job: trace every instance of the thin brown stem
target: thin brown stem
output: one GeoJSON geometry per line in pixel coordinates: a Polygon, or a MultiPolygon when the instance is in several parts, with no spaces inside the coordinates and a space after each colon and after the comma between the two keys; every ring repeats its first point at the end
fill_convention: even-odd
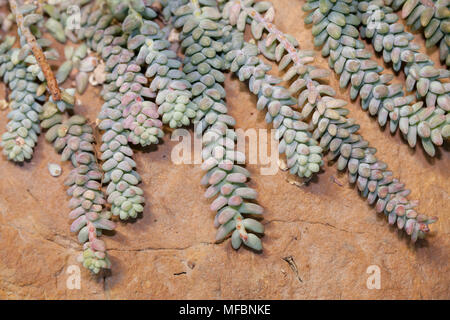
{"type": "Polygon", "coordinates": [[[25,38],[27,42],[30,46],[33,53],[46,79],[49,90],[55,102],[61,100],[61,92],[54,75],[48,62],[43,52],[29,28],[23,25],[24,18],[22,14],[17,11],[17,4],[16,0],[8,0],[13,14],[15,15],[17,24],[22,34],[25,38]]]}

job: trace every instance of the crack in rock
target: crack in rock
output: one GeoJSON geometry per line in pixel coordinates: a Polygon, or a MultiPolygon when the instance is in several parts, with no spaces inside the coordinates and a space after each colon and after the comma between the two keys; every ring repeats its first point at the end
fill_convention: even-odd
{"type": "Polygon", "coordinates": [[[293,257],[294,256],[287,256],[283,258],[282,259],[288,263],[291,269],[292,269],[300,283],[304,282],[303,281],[299,275],[297,266],[295,261],[293,257]]]}
{"type": "Polygon", "coordinates": [[[193,247],[203,245],[211,245],[216,244],[213,242],[199,242],[201,243],[194,244],[184,247],[152,247],[124,249],[118,248],[109,248],[108,251],[130,252],[138,252],[153,251],[157,251],[172,250],[181,251],[186,250],[193,247]]]}
{"type": "Polygon", "coordinates": [[[311,221],[302,219],[286,220],[278,219],[274,219],[266,222],[265,225],[269,224],[273,222],[290,223],[300,222],[305,223],[317,225],[321,225],[335,229],[344,232],[349,233],[364,234],[367,232],[349,230],[337,227],[329,223],[325,222],[315,221],[311,221]]]}

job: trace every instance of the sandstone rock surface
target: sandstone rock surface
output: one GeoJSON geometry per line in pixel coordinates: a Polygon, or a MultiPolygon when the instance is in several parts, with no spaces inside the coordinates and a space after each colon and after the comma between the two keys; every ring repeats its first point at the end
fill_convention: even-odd
{"type": "MultiPolygon", "coordinates": [[[[9,162],[4,157],[0,157],[0,299],[223,299],[450,299],[449,241],[450,225],[450,154],[448,144],[439,150],[436,159],[427,158],[421,146],[412,151],[399,135],[391,136],[388,130],[380,130],[377,121],[361,110],[358,102],[348,104],[351,114],[361,125],[361,133],[378,151],[378,155],[412,191],[411,198],[420,200],[420,211],[440,217],[427,240],[411,245],[405,235],[388,226],[384,216],[377,215],[348,183],[346,174],[338,173],[335,166],[326,164],[318,177],[308,184],[299,187],[288,182],[288,173],[280,171],[274,175],[260,175],[261,165],[248,165],[252,175],[251,185],[259,192],[258,203],[265,208],[264,222],[267,234],[263,237],[264,253],[256,254],[245,249],[234,251],[228,242],[214,244],[213,214],[209,209],[209,202],[203,198],[204,190],[200,184],[202,173],[198,165],[174,165],[170,158],[172,148],[178,142],[170,141],[169,130],[163,143],[154,148],[136,150],[136,160],[147,202],[143,216],[131,223],[119,223],[116,231],[103,237],[108,247],[113,266],[111,273],[95,277],[81,267],[81,289],[68,290],[67,283],[71,264],[77,266],[76,258],[80,249],[75,236],[69,232],[68,201],[62,181],[71,169],[69,163],[62,163],[41,135],[33,160],[20,166],[9,162]],[[366,269],[373,264],[381,269],[381,290],[368,290],[366,269]],[[59,178],[51,177],[47,169],[47,163],[60,163],[64,172],[59,178]]],[[[235,77],[228,76],[225,84],[231,113],[237,120],[237,128],[269,128],[264,121],[264,115],[255,108],[255,99],[235,77]]],[[[276,0],[275,5],[277,26],[298,38],[303,49],[314,49],[310,29],[303,24],[302,0],[276,0]]],[[[86,116],[93,122],[102,103],[99,97],[99,87],[94,87],[85,93],[75,111],[86,116]]],[[[0,112],[0,129],[4,132],[7,111],[0,112]]],[[[328,66],[317,47],[317,64],[328,66]]],[[[349,90],[339,90],[339,97],[349,101],[349,90]]],[[[329,82],[338,89],[338,78],[333,74],[329,82]]],[[[437,49],[427,51],[438,64],[437,49]]],[[[421,34],[415,34],[417,42],[425,44],[421,34]]],[[[404,81],[403,75],[399,74],[394,81],[404,81]]]]}

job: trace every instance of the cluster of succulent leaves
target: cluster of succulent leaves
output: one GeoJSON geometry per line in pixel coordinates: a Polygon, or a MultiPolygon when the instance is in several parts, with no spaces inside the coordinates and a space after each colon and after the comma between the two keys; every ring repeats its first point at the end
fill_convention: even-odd
{"type": "Polygon", "coordinates": [[[433,63],[427,55],[417,52],[421,47],[411,41],[415,38],[411,33],[405,32],[403,24],[398,22],[398,17],[391,8],[387,6],[386,0],[376,0],[378,1],[361,2],[358,7],[358,12],[361,18],[362,27],[361,34],[363,38],[372,39],[373,47],[377,52],[381,52],[385,62],[393,64],[393,69],[397,71],[403,68],[406,78],[406,90],[410,92],[416,88],[417,98],[425,98],[427,106],[441,109],[445,112],[448,112],[450,84],[444,80],[449,78],[450,72],[446,69],[439,69],[433,66],[433,63]],[[373,15],[377,15],[377,21],[372,21],[373,15]]]}
{"type": "MultiPolygon", "coordinates": [[[[7,131],[2,136],[0,145],[3,149],[3,153],[11,160],[16,162],[20,162],[31,159],[37,142],[38,136],[41,130],[39,123],[39,116],[42,111],[42,104],[45,100],[45,86],[40,85],[45,79],[44,75],[39,66],[36,59],[31,53],[31,46],[26,40],[20,29],[18,31],[20,48],[12,48],[16,41],[15,37],[6,37],[2,44],[0,49],[1,57],[0,75],[11,91],[9,98],[12,111],[8,115],[9,121],[7,125],[7,131]]],[[[43,16],[35,12],[36,7],[31,5],[25,5],[18,9],[23,16],[24,14],[23,26],[33,31],[37,39],[37,45],[46,49],[44,53],[47,60],[57,60],[58,54],[55,50],[50,48],[51,43],[48,39],[41,38],[41,33],[39,27],[43,22],[43,16]]]]}
{"type": "Polygon", "coordinates": [[[290,83],[289,92],[297,97],[297,104],[302,109],[298,118],[309,123],[309,129],[313,132],[312,137],[328,155],[328,160],[336,160],[339,170],[348,170],[349,182],[356,185],[362,196],[367,198],[369,204],[375,204],[376,211],[387,215],[389,224],[396,223],[399,229],[404,229],[414,242],[417,238],[423,238],[429,229],[428,225],[437,219],[416,212],[417,201],[411,201],[406,198],[410,192],[403,184],[393,177],[393,173],[387,170],[387,165],[375,157],[376,149],[369,147],[369,143],[358,134],[359,125],[352,119],[347,119],[348,110],[344,108],[347,102],[333,97],[336,93],[334,89],[324,83],[330,71],[312,66],[314,52],[299,50],[297,41],[291,36],[283,33],[273,24],[274,12],[270,3],[249,1],[233,1],[225,5],[224,16],[240,32],[231,42],[234,48],[231,52],[230,58],[239,57],[232,62],[236,64],[233,68],[241,80],[249,79],[250,91],[257,92],[254,87],[257,76],[263,78],[262,68],[258,66],[265,64],[260,60],[255,58],[257,46],[242,41],[246,22],[251,25],[252,34],[264,56],[277,62],[280,70],[287,70],[282,79],[290,83]]]}
{"type": "MultiPolygon", "coordinates": [[[[164,136],[163,124],[173,128],[194,125],[195,134],[202,138],[202,168],[206,173],[200,182],[207,187],[205,197],[212,200],[210,208],[215,213],[216,241],[222,241],[230,235],[232,248],[238,249],[242,244],[256,251],[262,251],[261,235],[265,226],[258,220],[264,209],[256,203],[257,193],[249,184],[250,172],[242,166],[246,157],[236,149],[235,119],[229,114],[224,86],[225,72],[232,72],[257,98],[257,109],[266,111],[265,120],[275,128],[280,153],[285,155],[289,173],[308,180],[321,169],[325,153],[330,161],[335,161],[339,170],[347,170],[350,181],[377,211],[386,215],[389,223],[404,229],[413,241],[424,236],[436,219],[416,212],[417,201],[406,199],[410,192],[376,156],[376,150],[358,133],[359,125],[347,116],[346,101],[335,98],[336,92],[327,82],[331,70],[314,67],[314,52],[301,50],[296,39],[278,29],[273,22],[275,12],[271,2],[247,0],[76,0],[38,7],[29,3],[18,8],[25,16],[26,25],[34,34],[47,59],[58,58],[49,41],[41,37],[41,31],[48,30],[58,42],[77,41],[77,46],[65,46],[65,60],[56,72],[56,81],[62,85],[74,72],[78,94],[85,92],[90,74],[101,60],[106,70],[101,93],[104,102],[98,116],[98,129],[102,132],[99,158],[95,154],[93,129],[83,117],[73,114],[75,89],[63,89],[61,102],[47,97],[45,77],[24,39],[20,36],[21,48],[13,48],[16,39],[7,36],[0,46],[0,75],[11,90],[9,122],[1,143],[4,153],[9,159],[20,162],[31,158],[41,128],[46,130],[46,138],[61,155],[63,161],[69,160],[74,167],[64,183],[69,187],[71,231],[78,233],[78,241],[84,244],[82,264],[95,273],[110,266],[104,242],[98,239],[103,230],[114,230],[113,215],[125,221],[143,212],[145,200],[133,155],[133,145],[145,147],[159,143],[164,136]],[[272,67],[263,61],[262,56],[275,62],[283,76],[268,75],[272,67]],[[174,29],[178,31],[182,57],[170,38],[174,29]],[[74,21],[69,9],[76,5],[80,10],[80,21],[74,21]],[[249,24],[252,38],[245,42],[243,33],[249,24]],[[72,29],[73,22],[79,23],[79,29],[72,29]]],[[[438,1],[431,8],[417,1],[374,0],[370,1],[335,0],[308,0],[303,9],[310,12],[305,21],[311,23],[316,46],[322,46],[322,54],[329,57],[329,65],[340,77],[340,87],[350,86],[351,99],[360,97],[363,109],[376,116],[382,127],[388,122],[392,133],[399,128],[413,148],[418,138],[429,155],[434,156],[436,146],[441,146],[450,134],[448,70],[435,67],[428,56],[419,52],[411,34],[405,31],[394,11],[403,5],[403,14],[416,29],[423,27],[428,45],[440,43],[441,55],[448,51],[448,1],[438,1]],[[395,71],[402,70],[406,77],[406,90],[415,94],[405,96],[402,84],[390,84],[394,77],[375,62],[359,38],[360,34],[369,40],[387,63],[391,63],[395,71]],[[377,26],[370,25],[374,10],[378,15],[377,26]]]]}
{"type": "Polygon", "coordinates": [[[18,162],[31,159],[39,134],[41,130],[39,124],[39,115],[42,111],[42,102],[45,97],[41,94],[44,92],[38,92],[39,85],[37,77],[34,73],[29,70],[27,62],[24,61],[29,52],[12,47],[16,40],[14,37],[7,37],[1,45],[0,52],[0,75],[11,91],[9,98],[10,102],[11,111],[8,115],[9,121],[6,127],[7,131],[2,136],[1,146],[8,159],[18,162]]]}
{"type": "Polygon", "coordinates": [[[447,80],[450,74],[447,70],[435,68],[427,56],[418,52],[418,46],[411,42],[413,36],[405,31],[401,24],[397,22],[397,15],[389,9],[383,0],[370,2],[345,0],[308,0],[303,9],[309,13],[304,22],[313,24],[312,31],[315,46],[322,47],[322,56],[329,56],[329,65],[340,76],[340,87],[344,88],[350,85],[350,99],[361,98],[361,106],[373,116],[377,116],[380,126],[385,126],[389,119],[389,129],[393,133],[399,129],[412,147],[420,140],[425,151],[431,156],[436,155],[436,146],[441,146],[444,140],[450,137],[450,86],[447,80]],[[394,76],[390,73],[382,73],[383,69],[372,57],[371,53],[365,49],[365,45],[359,38],[360,30],[364,37],[371,38],[376,51],[382,51],[384,60],[392,63],[395,70],[402,68],[407,76],[406,89],[417,94],[405,96],[402,83],[390,83],[394,76]]]}
{"type": "MultiPolygon", "coordinates": [[[[84,245],[84,250],[80,258],[84,266],[97,274],[102,268],[109,268],[110,264],[104,242],[96,237],[101,236],[101,230],[112,230],[115,226],[109,219],[110,214],[102,208],[106,202],[101,187],[103,173],[97,163],[97,158],[95,154],[93,129],[84,117],[77,115],[73,115],[66,119],[64,114],[73,109],[75,89],[63,89],[61,93],[61,100],[55,102],[52,97],[48,98],[45,93],[46,89],[45,76],[32,52],[32,45],[26,41],[19,28],[20,48],[12,48],[16,41],[15,37],[6,37],[0,46],[0,72],[4,82],[8,85],[11,91],[9,98],[12,111],[8,115],[10,121],[7,125],[7,132],[3,134],[1,144],[4,154],[11,160],[18,162],[31,159],[40,129],[46,130],[46,139],[53,144],[56,152],[61,152],[62,161],[70,161],[74,168],[69,175],[65,183],[69,188],[66,192],[72,197],[68,205],[72,210],[68,217],[74,220],[70,228],[72,232],[77,232],[79,242],[84,245]]],[[[44,52],[45,58],[55,60],[59,57],[57,52],[50,48],[52,42],[41,37],[40,29],[44,21],[43,15],[37,11],[38,7],[30,3],[16,8],[17,12],[23,16],[22,28],[27,28],[37,39],[36,44],[40,50],[47,48],[44,52]]]]}
{"type": "Polygon", "coordinates": [[[176,9],[175,13],[178,18],[178,24],[182,20],[183,26],[181,33],[181,46],[185,55],[183,69],[188,80],[192,85],[193,102],[198,106],[195,131],[197,135],[202,136],[203,147],[202,154],[203,160],[202,169],[207,171],[202,180],[202,184],[209,186],[205,194],[207,198],[215,198],[211,205],[211,210],[217,212],[214,223],[218,230],[215,240],[220,241],[231,233],[232,246],[236,249],[240,247],[242,243],[251,248],[258,251],[262,249],[261,240],[253,233],[263,233],[265,227],[258,221],[251,218],[244,218],[245,214],[259,215],[263,213],[262,207],[247,200],[256,199],[257,192],[246,184],[250,174],[242,165],[238,165],[244,161],[244,155],[235,150],[236,135],[230,128],[235,125],[235,119],[228,112],[228,108],[224,99],[226,95],[223,84],[225,77],[222,71],[226,63],[222,54],[225,40],[223,27],[220,20],[222,16],[215,1],[191,2],[176,9]]]}
{"type": "Polygon", "coordinates": [[[426,40],[426,47],[439,46],[440,54],[440,60],[446,63],[447,66],[450,66],[450,59],[449,55],[450,45],[450,0],[439,0],[435,1],[429,0],[386,0],[386,4],[391,6],[395,10],[402,9],[401,14],[402,18],[406,20],[407,25],[411,26],[412,30],[422,30],[426,40]]]}
{"type": "MultiPolygon", "coordinates": [[[[69,218],[74,220],[69,231],[78,233],[78,241],[84,245],[84,250],[81,256],[81,261],[85,267],[97,274],[101,268],[110,268],[110,262],[106,254],[106,248],[104,242],[98,239],[103,230],[113,230],[115,225],[110,219],[111,213],[103,209],[106,202],[101,184],[103,173],[97,161],[94,144],[95,140],[92,127],[88,124],[86,119],[79,115],[73,115],[64,121],[62,112],[73,104],[64,104],[59,106],[50,99],[43,105],[43,111],[40,116],[42,129],[47,129],[45,137],[48,142],[52,143],[56,151],[61,153],[61,161],[71,161],[74,168],[65,180],[65,185],[69,186],[67,193],[71,198],[68,205],[72,210],[69,214],[69,218]]],[[[74,94],[73,89],[68,92],[74,94]]]]}

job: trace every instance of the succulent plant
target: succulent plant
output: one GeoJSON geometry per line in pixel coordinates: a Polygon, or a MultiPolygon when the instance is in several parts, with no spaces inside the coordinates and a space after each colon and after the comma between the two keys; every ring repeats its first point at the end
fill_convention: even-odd
{"type": "Polygon", "coordinates": [[[192,95],[190,90],[191,86],[190,82],[186,80],[186,75],[180,68],[183,63],[176,59],[177,56],[175,52],[169,49],[170,45],[169,41],[164,39],[154,40],[148,39],[138,55],[145,57],[145,62],[148,66],[145,76],[153,79],[149,87],[152,91],[157,92],[155,103],[159,105],[158,112],[162,117],[162,123],[168,123],[171,128],[175,128],[189,125],[191,121],[196,115],[197,105],[190,101],[192,95]]]}
{"type": "Polygon", "coordinates": [[[371,115],[377,116],[380,126],[384,126],[389,119],[389,129],[393,134],[399,128],[407,140],[410,146],[415,147],[418,137],[429,156],[435,156],[435,146],[442,145],[443,139],[448,137],[448,126],[450,119],[448,115],[449,103],[448,95],[444,95],[439,108],[425,107],[422,101],[416,102],[414,96],[405,96],[400,83],[390,84],[394,76],[388,73],[381,73],[384,69],[371,59],[371,53],[364,49],[364,43],[358,39],[361,20],[357,14],[358,3],[350,0],[308,0],[303,9],[309,13],[304,22],[314,24],[312,30],[316,46],[322,46],[322,56],[329,56],[329,64],[340,77],[340,87],[344,88],[351,84],[350,93],[351,99],[361,98],[361,105],[364,110],[368,110],[371,115]]]}
{"type": "Polygon", "coordinates": [[[202,152],[203,161],[202,168],[206,173],[202,179],[202,184],[209,186],[205,194],[206,198],[216,197],[211,205],[211,210],[216,211],[214,224],[218,229],[216,236],[216,241],[221,241],[231,234],[231,244],[236,250],[243,244],[257,251],[263,250],[261,240],[254,233],[260,234],[264,232],[264,226],[258,221],[245,215],[259,215],[263,213],[263,208],[257,204],[247,201],[256,199],[257,195],[256,191],[248,186],[246,182],[250,176],[250,172],[238,164],[243,162],[245,156],[235,149],[236,134],[228,128],[235,126],[235,119],[227,113],[227,106],[225,100],[225,90],[221,84],[226,79],[222,72],[225,62],[221,54],[223,47],[221,40],[224,35],[220,21],[221,14],[215,1],[204,0],[199,2],[193,1],[177,9],[175,13],[182,23],[181,43],[185,56],[183,70],[186,74],[186,79],[190,82],[193,101],[198,107],[195,130],[197,135],[202,136],[203,147],[202,152]]]}
{"type": "Polygon", "coordinates": [[[402,18],[406,20],[407,25],[411,26],[413,30],[417,30],[422,29],[426,40],[426,46],[431,47],[435,45],[439,45],[440,55],[440,60],[446,63],[447,66],[450,66],[449,50],[450,46],[450,0],[439,0],[435,1],[429,0],[388,0],[388,1],[394,10],[402,9],[401,14],[402,18]]]}
{"type": "MultiPolygon", "coordinates": [[[[49,99],[44,105],[41,115],[41,126],[47,130],[45,137],[48,142],[52,143],[56,151],[61,153],[61,161],[70,161],[74,168],[65,180],[65,185],[69,187],[67,194],[72,197],[68,205],[72,210],[68,217],[74,220],[69,231],[78,233],[78,241],[84,245],[81,261],[84,266],[96,274],[103,268],[110,268],[111,265],[106,253],[106,247],[103,241],[98,239],[103,230],[113,230],[116,226],[110,221],[111,213],[102,209],[106,201],[100,185],[103,175],[95,154],[93,129],[82,116],[74,115],[63,121],[63,113],[67,106],[71,107],[72,101],[63,102],[66,106],[58,105],[49,99]]],[[[66,92],[70,96],[74,92],[66,92]]]]}
{"type": "Polygon", "coordinates": [[[7,158],[16,162],[20,162],[31,159],[40,131],[39,120],[39,115],[42,110],[42,103],[44,96],[38,94],[39,82],[35,74],[28,70],[28,65],[20,58],[24,58],[20,49],[10,49],[15,41],[15,37],[7,37],[0,47],[0,75],[11,90],[10,99],[10,106],[12,110],[8,115],[9,121],[7,125],[7,131],[2,136],[2,140],[0,144],[7,158]]]}
{"type": "Polygon", "coordinates": [[[8,36],[0,46],[0,71],[1,75],[12,91],[10,96],[12,112],[10,114],[11,121],[8,125],[8,133],[3,135],[4,153],[13,161],[23,161],[31,158],[34,145],[41,128],[47,129],[46,139],[53,143],[57,152],[62,152],[62,160],[70,160],[74,167],[65,183],[69,186],[68,193],[72,198],[69,205],[72,210],[68,217],[75,219],[71,226],[71,232],[78,232],[78,240],[85,245],[81,258],[83,265],[95,273],[110,266],[104,242],[98,239],[102,229],[111,230],[115,227],[109,219],[110,213],[103,212],[104,196],[100,186],[103,174],[98,165],[93,144],[94,138],[92,129],[81,116],[74,115],[64,122],[63,115],[68,109],[72,109],[75,101],[73,89],[60,90],[46,59],[57,59],[57,52],[52,49],[44,51],[41,49],[50,47],[51,42],[43,38],[36,40],[35,35],[40,36],[38,28],[44,17],[37,11],[38,7],[33,4],[19,5],[13,0],[10,4],[19,28],[20,48],[12,48],[16,39],[8,36]],[[46,101],[46,88],[51,92],[51,97],[46,101]]]}
{"type": "MultiPolygon", "coordinates": [[[[102,168],[105,173],[103,182],[108,184],[106,191],[108,196],[107,200],[111,205],[111,212],[123,219],[131,217],[136,217],[138,213],[143,211],[143,191],[137,185],[141,178],[134,169],[137,165],[132,158],[134,152],[128,145],[130,132],[124,128],[124,110],[140,93],[147,92],[139,82],[133,82],[137,76],[148,82],[145,78],[139,74],[140,67],[135,64],[126,65],[133,60],[134,53],[120,46],[126,44],[126,38],[122,36],[122,30],[120,25],[109,26],[114,16],[110,14],[104,14],[101,9],[90,13],[91,7],[85,7],[82,17],[83,28],[79,31],[79,37],[86,42],[88,46],[100,53],[105,61],[107,76],[107,81],[103,84],[102,96],[105,102],[99,115],[100,120],[99,127],[103,132],[101,150],[101,160],[104,161],[102,168]],[[142,91],[137,93],[130,90],[134,83],[142,91]]],[[[143,100],[140,95],[139,107],[141,107],[143,100]]]]}
{"type": "MultiPolygon", "coordinates": [[[[41,5],[42,11],[50,18],[48,18],[45,26],[48,31],[57,41],[64,43],[69,40],[75,43],[78,41],[77,34],[79,27],[79,9],[85,6],[91,6],[97,1],[87,0],[73,0],[69,1],[46,1],[41,5]]],[[[105,0],[100,0],[96,4],[100,5],[105,0]]]]}
{"type": "Polygon", "coordinates": [[[272,68],[257,57],[260,53],[257,45],[246,42],[244,42],[244,36],[242,32],[235,30],[231,36],[232,39],[224,46],[225,60],[229,62],[229,69],[237,75],[240,81],[248,81],[249,90],[258,97],[257,107],[259,110],[263,109],[267,109],[266,118],[266,122],[271,123],[276,130],[276,136],[279,140],[279,152],[286,154],[287,164],[291,174],[295,174],[302,178],[309,178],[315,173],[319,171],[320,167],[323,163],[322,158],[322,149],[316,140],[312,138],[308,124],[300,120],[302,115],[292,107],[296,100],[291,97],[291,93],[285,87],[277,85],[283,81],[277,77],[266,74],[272,68]]]}
{"type": "Polygon", "coordinates": [[[64,52],[66,60],[60,65],[55,75],[58,84],[62,84],[67,79],[74,68],[79,70],[76,80],[78,93],[82,94],[87,87],[88,73],[92,71],[96,65],[96,57],[87,57],[87,47],[84,43],[75,48],[72,46],[66,46],[64,52]]]}
{"type": "Polygon", "coordinates": [[[445,116],[450,110],[450,84],[448,81],[450,78],[450,70],[435,68],[430,58],[425,54],[418,52],[420,46],[411,41],[415,38],[412,34],[404,31],[404,26],[398,22],[398,17],[384,0],[374,0],[369,2],[360,2],[358,6],[358,12],[362,20],[361,34],[363,38],[372,39],[372,43],[375,51],[382,52],[384,61],[388,63],[392,62],[394,70],[397,71],[403,68],[406,78],[406,87],[407,91],[415,91],[418,99],[424,98],[427,107],[435,107],[442,110],[442,114],[435,116],[445,123],[445,116]]]}
{"type": "MultiPolygon", "coordinates": [[[[275,129],[280,153],[285,155],[290,173],[307,181],[321,170],[324,154],[342,171],[347,171],[349,180],[377,211],[386,215],[388,221],[411,236],[412,241],[424,238],[435,218],[416,212],[417,201],[406,199],[410,192],[376,156],[376,150],[358,133],[359,125],[348,117],[347,102],[336,98],[335,89],[326,83],[332,72],[314,65],[314,51],[301,50],[299,42],[274,25],[275,10],[269,1],[239,0],[84,0],[64,1],[55,5],[35,2],[17,5],[16,0],[9,0],[12,15],[17,23],[20,49],[15,47],[15,37],[6,37],[0,45],[0,77],[11,88],[9,122],[0,144],[7,158],[20,162],[30,159],[41,128],[46,131],[45,136],[64,161],[70,161],[74,167],[65,181],[68,188],[71,228],[83,245],[82,264],[94,273],[111,266],[104,242],[99,239],[103,231],[115,229],[114,215],[123,220],[137,217],[144,209],[144,191],[138,186],[141,181],[133,156],[133,145],[144,147],[160,143],[164,135],[163,124],[176,128],[194,124],[194,134],[202,138],[202,169],[206,172],[200,182],[206,187],[205,198],[213,199],[210,208],[215,213],[216,241],[221,242],[230,236],[232,248],[237,249],[243,245],[261,252],[264,227],[260,220],[264,208],[256,203],[257,193],[249,184],[250,172],[244,167],[245,155],[236,149],[235,119],[229,114],[224,86],[225,72],[232,72],[257,98],[256,109],[266,111],[265,118],[275,129]],[[81,94],[86,90],[89,74],[98,66],[104,66],[101,95],[103,102],[96,124],[102,132],[99,158],[95,151],[94,129],[85,118],[74,113],[75,89],[61,89],[58,85],[75,76],[76,91],[81,94]],[[76,41],[77,47],[67,45],[64,50],[65,60],[55,74],[47,61],[59,57],[50,40],[42,37],[43,32],[48,32],[59,42],[76,41]],[[80,21],[74,21],[70,11],[74,4],[80,8],[80,21]],[[280,76],[269,74],[271,67],[262,57],[275,62],[280,76]],[[252,39],[246,41],[244,35],[248,25],[252,39]],[[184,57],[180,59],[176,41],[184,57]]],[[[308,0],[302,8],[309,13],[305,21],[313,26],[314,44],[322,48],[322,55],[328,57],[329,65],[339,75],[341,88],[349,86],[351,99],[361,98],[362,108],[377,117],[381,127],[388,121],[391,133],[400,129],[411,147],[415,147],[418,137],[429,156],[450,137],[449,70],[437,68],[427,55],[420,53],[412,35],[405,30],[394,11],[403,6],[403,16],[416,30],[423,27],[428,46],[440,43],[441,59],[448,61],[449,1],[407,0],[308,0]],[[406,77],[406,89],[412,95],[405,95],[402,84],[390,83],[394,77],[377,64],[359,39],[360,35],[368,40],[396,72],[402,69],[406,77]],[[370,25],[375,11],[377,15],[376,26],[370,25]]]]}
{"type": "MultiPolygon", "coordinates": [[[[160,3],[162,7],[162,13],[163,15],[165,20],[168,21],[172,19],[176,20],[177,18],[175,11],[180,7],[184,5],[190,1],[191,0],[161,0],[160,3]]],[[[181,25],[182,24],[178,25],[181,26],[181,25]]]]}
{"type": "MultiPolygon", "coordinates": [[[[337,94],[331,86],[323,84],[329,73],[325,70],[312,66],[314,52],[297,50],[298,43],[290,36],[285,34],[272,23],[274,12],[270,2],[231,1],[224,6],[224,17],[241,32],[235,39],[232,45],[236,49],[243,48],[240,52],[239,62],[235,60],[234,70],[238,72],[240,80],[248,80],[251,88],[255,82],[255,70],[245,70],[251,65],[265,64],[256,57],[259,52],[255,49],[243,51],[252,44],[244,43],[242,33],[246,23],[250,23],[253,37],[258,40],[261,51],[266,57],[277,62],[281,70],[287,69],[283,79],[293,81],[290,87],[290,92],[298,94],[297,102],[301,112],[298,118],[308,122],[313,131],[311,140],[320,142],[319,146],[327,153],[330,161],[337,160],[337,166],[339,170],[348,170],[350,183],[355,184],[363,197],[367,198],[369,204],[374,204],[377,212],[383,212],[388,218],[389,225],[396,223],[399,229],[404,229],[414,242],[419,238],[423,238],[429,230],[428,225],[436,221],[436,217],[430,217],[417,213],[414,209],[417,205],[417,201],[411,201],[406,198],[410,192],[404,185],[394,178],[392,172],[388,171],[386,164],[378,160],[375,155],[376,149],[369,147],[369,143],[358,134],[359,125],[352,119],[347,119],[348,110],[344,108],[347,102],[333,97],[337,94]],[[243,71],[251,77],[242,77],[243,71]]],[[[270,68],[260,68],[261,78],[263,71],[270,68]]]]}
{"type": "Polygon", "coordinates": [[[21,49],[13,48],[16,38],[7,36],[1,47],[2,63],[0,75],[12,91],[10,97],[11,101],[10,106],[12,110],[8,116],[10,120],[7,126],[7,132],[2,135],[1,145],[4,153],[11,161],[21,162],[32,158],[34,148],[40,131],[39,122],[39,115],[42,110],[42,103],[45,99],[45,86],[41,88],[40,83],[45,80],[44,73],[34,55],[30,55],[37,48],[42,54],[42,59],[57,59],[59,54],[53,49],[49,48],[51,42],[39,38],[40,34],[38,27],[44,17],[35,11],[37,7],[31,4],[21,6],[17,9],[17,4],[13,1],[12,10],[16,17],[19,26],[18,31],[21,49]],[[32,30],[38,36],[38,40],[35,39],[32,30]],[[47,48],[44,53],[42,47],[47,48]]]}

